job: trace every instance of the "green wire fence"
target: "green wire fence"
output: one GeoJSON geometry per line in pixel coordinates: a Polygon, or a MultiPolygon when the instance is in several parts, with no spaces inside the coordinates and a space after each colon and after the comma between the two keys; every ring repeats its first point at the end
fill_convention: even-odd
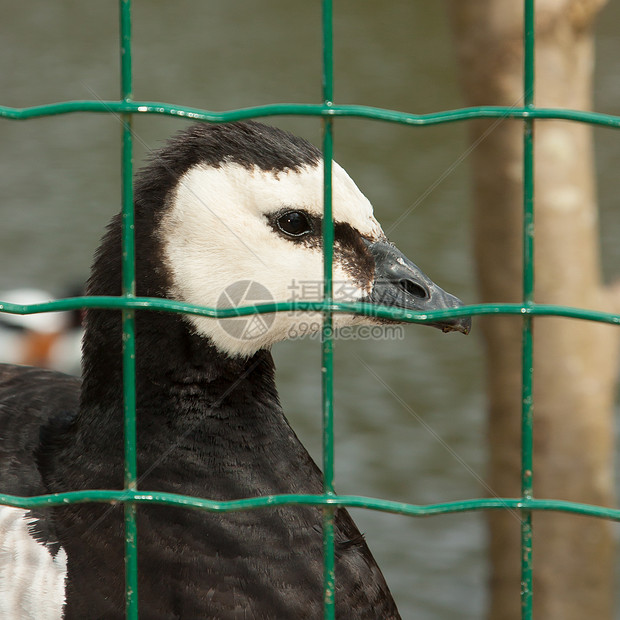
{"type": "Polygon", "coordinates": [[[123,491],[101,490],[75,491],[25,498],[0,493],[0,504],[23,508],[54,506],[83,502],[124,502],[125,509],[126,617],[131,620],[138,619],[138,592],[136,504],[162,504],[219,512],[255,509],[266,506],[310,504],[323,507],[324,587],[324,618],[335,618],[334,511],[337,506],[357,507],[418,517],[481,510],[520,510],[522,516],[521,537],[522,552],[521,599],[523,620],[532,619],[532,582],[533,576],[532,511],[558,511],[620,521],[620,509],[557,500],[535,499],[533,495],[533,410],[532,383],[533,367],[532,326],[533,316],[567,317],[620,325],[620,315],[534,303],[534,278],[533,127],[535,119],[562,119],[620,129],[620,117],[574,110],[537,108],[534,104],[534,0],[524,0],[524,105],[520,107],[484,106],[419,115],[358,105],[334,105],[332,0],[323,0],[323,91],[321,104],[275,104],[220,112],[216,112],[163,103],[132,100],[131,0],[120,0],[121,97],[114,101],[70,101],[26,108],[0,107],[0,117],[17,120],[81,112],[116,114],[122,118],[122,297],[81,297],[28,305],[0,303],[0,312],[26,314],[83,308],[122,309],[123,325],[125,478],[123,491]],[[522,119],[524,124],[523,243],[523,295],[521,304],[485,304],[423,313],[359,303],[338,303],[333,300],[332,273],[334,232],[332,219],[331,180],[333,146],[332,121],[338,115],[420,126],[483,118],[522,119]],[[324,300],[320,302],[283,302],[218,310],[167,300],[135,297],[132,117],[136,114],[158,114],[216,123],[268,116],[296,115],[321,117],[323,125],[324,180],[324,300]],[[420,505],[356,496],[335,495],[334,486],[333,398],[333,359],[332,316],[339,312],[353,312],[416,323],[424,323],[461,315],[520,314],[523,318],[522,353],[522,482],[520,498],[489,498],[420,505]],[[167,493],[138,490],[136,456],[135,309],[170,311],[217,318],[293,310],[320,311],[324,316],[322,360],[323,456],[324,485],[322,495],[278,495],[227,501],[217,501],[167,493]]]}

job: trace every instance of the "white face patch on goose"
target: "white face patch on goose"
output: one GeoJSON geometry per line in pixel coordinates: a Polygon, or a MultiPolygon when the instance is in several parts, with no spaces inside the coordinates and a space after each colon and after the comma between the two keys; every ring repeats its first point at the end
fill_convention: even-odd
{"type": "MultiPolygon", "coordinates": [[[[323,164],[273,172],[234,163],[225,163],[217,167],[198,165],[184,174],[172,194],[159,231],[166,265],[171,277],[170,297],[189,303],[212,307],[222,303],[226,289],[240,281],[256,282],[266,289],[275,301],[301,300],[313,301],[322,299],[323,262],[320,232],[323,209],[323,164]],[[304,237],[289,235],[277,225],[277,218],[289,212],[302,212],[318,229],[304,237]],[[300,284],[306,283],[304,294],[300,294],[300,284]]],[[[341,167],[334,162],[332,183],[335,238],[333,273],[341,294],[334,296],[340,301],[358,301],[371,293],[374,276],[374,265],[361,238],[372,240],[384,239],[385,235],[374,217],[371,204],[341,167]]],[[[223,352],[234,355],[249,355],[276,342],[288,338],[297,325],[320,322],[320,314],[281,312],[255,338],[241,339],[231,336],[224,320],[186,315],[198,333],[208,337],[223,352]]],[[[362,317],[335,315],[335,326],[357,324],[368,321],[362,317]]]]}

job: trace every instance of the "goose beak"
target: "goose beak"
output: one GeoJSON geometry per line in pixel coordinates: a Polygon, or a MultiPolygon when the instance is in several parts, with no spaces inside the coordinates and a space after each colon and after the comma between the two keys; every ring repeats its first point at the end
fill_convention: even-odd
{"type": "MultiPolygon", "coordinates": [[[[375,278],[372,292],[368,301],[377,304],[424,312],[434,310],[458,308],[464,305],[461,300],[445,291],[437,285],[399,250],[387,241],[372,242],[365,239],[367,247],[375,261],[375,278]]],[[[427,324],[438,328],[445,332],[457,331],[467,335],[471,328],[471,317],[464,316],[442,319],[427,324]]]]}

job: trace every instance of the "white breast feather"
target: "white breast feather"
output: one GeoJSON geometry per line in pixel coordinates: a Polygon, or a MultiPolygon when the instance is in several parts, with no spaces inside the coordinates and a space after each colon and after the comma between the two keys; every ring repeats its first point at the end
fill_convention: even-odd
{"type": "Polygon", "coordinates": [[[43,544],[36,541],[29,532],[29,526],[32,521],[28,516],[28,511],[22,509],[2,506],[0,510],[0,618],[8,620],[58,620],[62,618],[65,599],[66,553],[62,547],[54,558],[43,544]]]}

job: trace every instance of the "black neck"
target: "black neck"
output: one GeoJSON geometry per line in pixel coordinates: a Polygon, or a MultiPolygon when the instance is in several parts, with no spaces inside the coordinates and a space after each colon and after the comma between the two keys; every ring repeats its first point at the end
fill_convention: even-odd
{"type": "MultiPolygon", "coordinates": [[[[230,442],[253,444],[252,436],[257,434],[271,416],[271,422],[290,431],[279,406],[271,354],[263,350],[248,358],[232,358],[221,353],[205,339],[193,333],[187,321],[179,315],[160,312],[138,311],[136,315],[136,378],[139,475],[156,471],[153,464],[162,460],[162,450],[171,457],[178,452],[182,460],[192,450],[192,458],[200,458],[202,443],[212,459],[220,453],[213,444],[219,441],[223,449],[230,442]]],[[[67,437],[66,454],[53,469],[61,468],[59,483],[81,484],[89,488],[120,488],[123,478],[123,409],[122,335],[120,311],[90,311],[84,345],[84,372],[79,416],[67,437]]]]}
{"type": "MultiPolygon", "coordinates": [[[[259,417],[274,416],[273,428],[291,432],[280,408],[275,385],[273,361],[268,351],[260,351],[250,358],[233,358],[219,351],[206,339],[194,333],[188,320],[176,313],[136,310],[136,379],[139,470],[154,472],[153,463],[162,459],[157,450],[172,454],[175,450],[183,452],[185,444],[194,446],[194,456],[201,455],[200,443],[194,440],[199,437],[210,445],[208,454],[217,455],[211,437],[220,436],[223,446],[228,440],[244,443],[265,424],[259,417]],[[227,426],[217,422],[218,417],[231,419],[227,426]]],[[[54,487],[120,488],[123,482],[123,383],[121,311],[92,309],[87,312],[83,354],[83,382],[79,415],[71,429],[60,429],[58,441],[64,443],[62,451],[53,451],[55,462],[49,469],[56,473],[50,484],[54,487]]],[[[160,243],[152,232],[157,227],[155,211],[136,204],[136,274],[139,296],[166,297],[169,285],[167,272],[162,264],[160,243]]],[[[89,295],[117,296],[121,294],[120,233],[120,218],[114,218],[96,255],[88,288],[89,295]]]]}

